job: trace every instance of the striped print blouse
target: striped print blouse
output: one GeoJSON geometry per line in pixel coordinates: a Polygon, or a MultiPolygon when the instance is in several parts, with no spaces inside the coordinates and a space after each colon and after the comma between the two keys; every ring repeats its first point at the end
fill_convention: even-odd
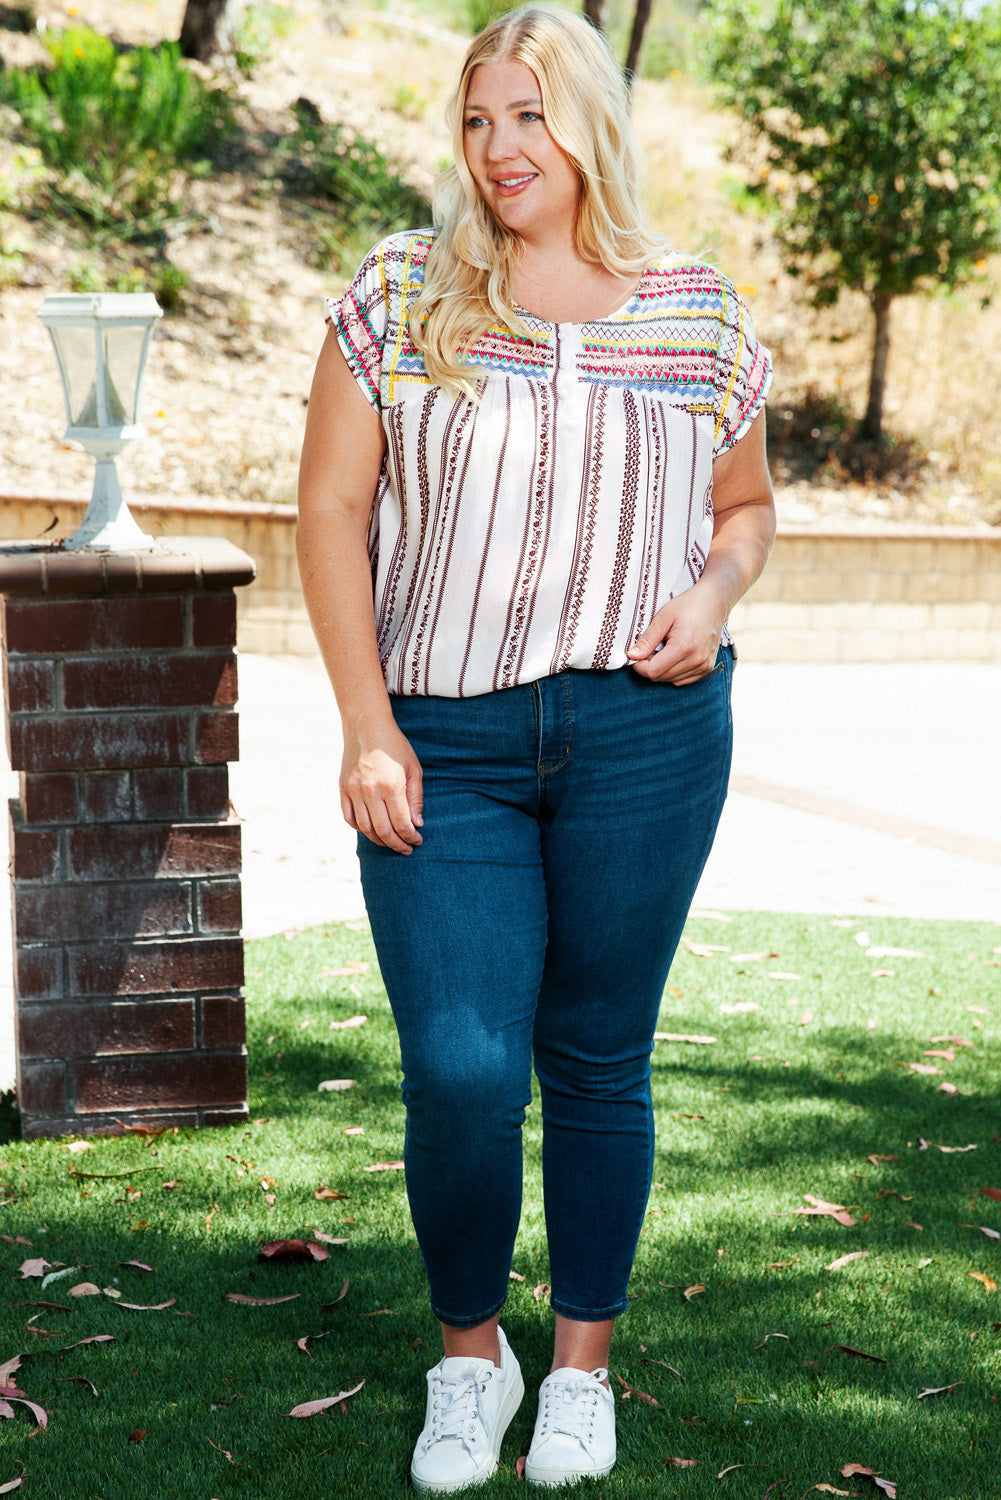
{"type": "Polygon", "coordinates": [[[733,285],[712,268],[667,257],[647,268],[625,306],[592,324],[553,324],[525,313],[532,340],[492,327],[474,345],[468,361],[484,375],[480,403],[454,398],[431,383],[407,332],[407,313],[421,286],[432,230],[395,234],[371,250],[343,298],[326,306],[348,365],[386,430],[386,450],[369,535],[378,644],[390,694],[460,697],[495,691],[569,669],[618,669],[626,664],[625,652],[662,604],[698,582],[712,538],[712,461],[744,434],[766,397],[772,364],[733,285]]]}

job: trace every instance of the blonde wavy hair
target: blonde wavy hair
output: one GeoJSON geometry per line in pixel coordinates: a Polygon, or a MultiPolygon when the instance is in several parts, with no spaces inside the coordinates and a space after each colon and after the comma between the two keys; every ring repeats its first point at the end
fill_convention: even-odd
{"type": "Polygon", "coordinates": [[[581,176],[581,192],[575,232],[578,251],[585,259],[623,276],[639,276],[653,257],[666,249],[666,242],[647,228],[637,194],[636,145],[628,117],[627,96],[621,73],[603,37],[582,16],[545,4],[523,6],[498,18],[472,42],[446,111],[454,141],[454,164],[437,179],[433,202],[437,235],[426,261],[424,290],[411,309],[409,328],[431,380],[453,395],[476,397],[480,383],[465,364],[465,354],[487,327],[498,325],[531,339],[532,333],[511,303],[512,275],[523,246],[519,236],[499,222],[485,203],[466,163],[464,151],[464,107],[472,72],[481,64],[517,61],[529,67],[538,80],[547,130],[581,176]]]}

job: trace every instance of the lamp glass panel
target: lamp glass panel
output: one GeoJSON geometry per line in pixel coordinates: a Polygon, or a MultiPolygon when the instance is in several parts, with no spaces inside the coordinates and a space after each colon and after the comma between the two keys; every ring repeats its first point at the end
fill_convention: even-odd
{"type": "Polygon", "coordinates": [[[106,424],[110,427],[132,425],[137,421],[139,389],[144,353],[150,330],[148,326],[127,326],[101,329],[101,341],[105,380],[106,424]]]}
{"type": "Polygon", "coordinates": [[[52,331],[60,366],[64,377],[70,426],[98,426],[95,382],[96,366],[96,346],[93,327],[55,327],[52,331]]]}

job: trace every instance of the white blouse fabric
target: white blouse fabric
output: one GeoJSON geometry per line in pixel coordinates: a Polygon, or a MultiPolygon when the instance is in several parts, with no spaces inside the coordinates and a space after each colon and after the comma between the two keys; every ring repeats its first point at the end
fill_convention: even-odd
{"type": "Polygon", "coordinates": [[[481,402],[453,398],[431,383],[406,331],[409,309],[421,289],[432,230],[393,234],[369,253],[340,303],[328,300],[327,311],[350,369],[384,423],[387,445],[369,532],[377,637],[390,694],[471,697],[570,669],[616,669],[657,609],[700,579],[712,539],[712,460],[741,437],[765,401],[772,364],[733,285],[712,268],[667,257],[647,269],[626,304],[606,318],[583,324],[553,324],[524,313],[533,340],[493,327],[476,342],[467,360],[483,374],[481,402]]]}

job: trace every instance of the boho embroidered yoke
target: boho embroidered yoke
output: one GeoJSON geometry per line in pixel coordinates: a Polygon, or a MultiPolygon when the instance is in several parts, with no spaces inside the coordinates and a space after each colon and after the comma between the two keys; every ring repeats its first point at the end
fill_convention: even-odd
{"type": "Polygon", "coordinates": [[[486,376],[479,406],[431,384],[407,333],[407,312],[420,291],[431,230],[392,235],[370,252],[341,302],[327,305],[349,367],[385,425],[387,448],[370,530],[378,642],[389,692],[469,697],[572,668],[614,669],[626,664],[625,650],[663,604],[700,578],[712,536],[712,461],[744,433],[766,398],[772,364],[733,285],[710,266],[663,259],[646,270],[626,304],[607,318],[584,324],[552,324],[524,313],[533,341],[493,327],[473,346],[468,362],[486,376]]]}

